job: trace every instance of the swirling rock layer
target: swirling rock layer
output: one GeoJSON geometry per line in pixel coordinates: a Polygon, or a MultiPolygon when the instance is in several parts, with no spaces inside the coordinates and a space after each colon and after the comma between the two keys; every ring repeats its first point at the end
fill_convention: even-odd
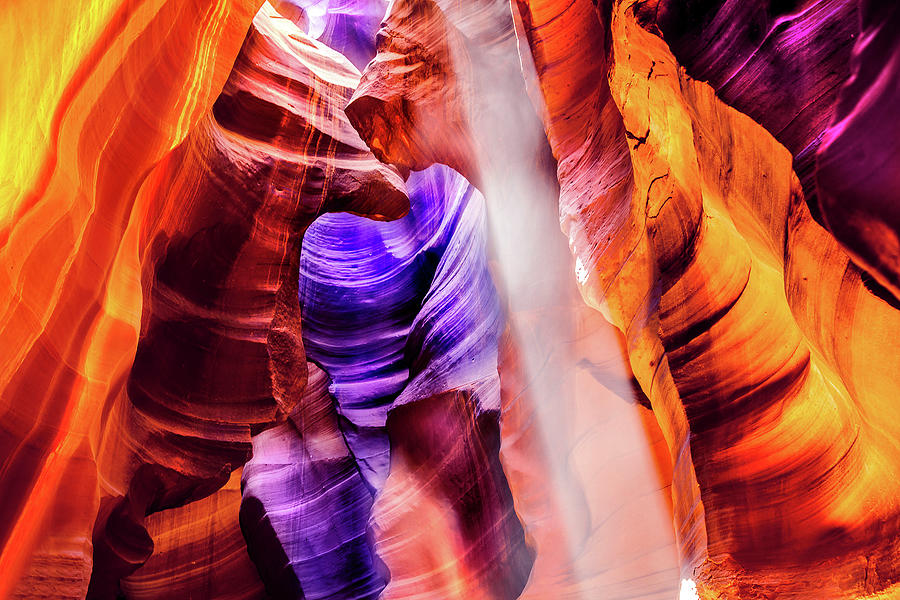
{"type": "Polygon", "coordinates": [[[238,600],[261,599],[265,594],[262,582],[250,557],[238,523],[238,517],[241,504],[241,469],[234,471],[226,484],[212,495],[184,506],[155,513],[146,519],[146,528],[154,543],[154,554],[144,565],[122,582],[123,594],[130,599],[149,599],[165,597],[190,598],[217,598],[238,600]]]}
{"type": "MultiPolygon", "coordinates": [[[[310,227],[301,259],[301,294],[308,356],[329,371],[344,438],[368,485],[381,496],[376,502],[374,536],[378,554],[391,572],[388,596],[408,594],[411,586],[437,594],[458,569],[471,571],[483,563],[511,561],[516,565],[472,578],[474,587],[501,576],[512,581],[496,584],[502,598],[521,587],[528,575],[530,551],[525,545],[503,474],[498,468],[496,447],[483,448],[482,439],[498,419],[497,340],[502,324],[496,292],[487,270],[483,200],[463,178],[444,167],[432,167],[409,178],[410,215],[393,223],[376,223],[345,215],[328,215],[310,227]],[[413,517],[436,503],[451,514],[437,513],[435,527],[449,527],[452,532],[471,519],[468,537],[457,541],[437,536],[413,517]],[[462,434],[452,465],[445,446],[431,447],[417,421],[427,422],[434,436],[444,429],[449,441],[462,434]],[[483,487],[460,497],[458,482],[463,473],[483,487]],[[414,451],[418,461],[411,467],[400,457],[414,451]],[[454,399],[461,394],[468,398],[464,411],[454,399]],[[491,534],[499,522],[504,523],[502,533],[491,534]],[[496,538],[487,543],[477,541],[486,534],[496,538]],[[394,498],[406,498],[402,506],[395,506],[394,498]],[[401,412],[419,417],[390,416],[401,412]]],[[[466,593],[477,594],[477,588],[466,586],[466,593]]]]}
{"type": "MultiPolygon", "coordinates": [[[[766,130],[715,97],[712,88],[696,82],[683,72],[641,3],[592,6],[588,3],[521,2],[516,5],[523,38],[532,50],[549,139],[559,164],[561,216],[576,258],[575,271],[585,298],[623,331],[632,369],[654,408],[674,461],[674,508],[685,576],[696,578],[701,595],[749,598],[781,593],[794,597],[853,597],[887,587],[896,579],[893,563],[897,493],[889,471],[898,458],[891,425],[873,422],[872,414],[893,413],[888,402],[899,382],[876,374],[884,354],[896,356],[897,310],[865,285],[857,268],[829,235],[813,222],[791,166],[793,158],[766,130]]],[[[432,160],[473,142],[457,136],[479,136],[469,121],[426,144],[382,146],[384,156],[403,165],[432,160]]],[[[371,89],[374,99],[389,95],[365,76],[353,102],[376,116],[351,115],[365,137],[379,138],[386,123],[421,126],[384,103],[363,101],[371,89]]],[[[400,25],[393,31],[388,17],[382,54],[370,67],[384,83],[387,61],[399,65],[428,50],[395,47],[389,39],[410,39],[401,28],[410,26],[400,10],[400,25]]],[[[409,103],[431,106],[461,93],[422,85],[396,92],[409,103]]],[[[817,131],[811,125],[797,141],[806,152],[817,131]]],[[[425,132],[394,133],[394,138],[419,139],[425,132]]],[[[803,7],[810,19],[822,7],[803,7]]],[[[432,56],[453,55],[437,46],[432,56]]],[[[802,90],[819,98],[814,86],[802,90]]]]}
{"type": "Polygon", "coordinates": [[[304,35],[295,25],[265,7],[258,14],[221,95],[199,127],[151,175],[142,191],[158,211],[145,229],[144,308],[141,337],[128,381],[109,412],[100,456],[107,492],[95,530],[95,565],[92,589],[97,596],[107,595],[117,579],[149,556],[153,544],[139,527],[143,515],[205,496],[224,483],[230,471],[250,457],[250,432],[270,426],[300,400],[307,380],[298,301],[298,260],[303,232],[317,215],[327,210],[346,210],[383,219],[403,215],[408,205],[401,178],[370,154],[340,110],[356,84],[356,69],[341,56],[304,35]]]}
{"type": "MultiPolygon", "coordinates": [[[[813,223],[790,165],[791,156],[757,125],[715,98],[711,89],[685,76],[663,41],[642,26],[638,5],[617,4],[599,22],[609,24],[609,35],[596,26],[590,48],[611,40],[612,54],[605,131],[622,131],[620,139],[602,142],[586,177],[630,160],[635,192],[608,193],[606,183],[582,181],[577,190],[596,190],[594,199],[581,200],[570,239],[585,269],[582,283],[586,297],[607,312],[625,332],[632,369],[649,396],[675,459],[675,517],[687,573],[696,578],[702,596],[752,598],[781,593],[794,597],[857,597],[894,581],[892,560],[897,490],[873,465],[895,464],[897,447],[882,425],[873,425],[868,410],[885,403],[898,382],[862,375],[861,366],[879,362],[871,345],[849,341],[847,335],[883,340],[875,331],[862,332],[855,315],[869,315],[883,331],[898,326],[896,310],[865,288],[858,272],[831,237],[813,223]],[[875,584],[857,558],[861,554],[885,576],[875,584]],[[622,220],[614,223],[606,206],[612,199],[622,206],[622,220]],[[629,240],[626,255],[615,251],[615,239],[629,240]],[[625,143],[629,152],[616,155],[609,148],[625,143]],[[596,222],[584,218],[603,206],[596,222]]],[[[567,11],[548,3],[519,4],[530,40],[546,60],[536,60],[550,116],[548,131],[561,164],[562,197],[566,196],[564,161],[585,159],[584,146],[570,118],[555,125],[553,116],[576,115],[577,98],[559,98],[548,81],[561,68],[554,56],[572,57],[540,23],[559,15],[553,26],[563,30],[567,11]]],[[[605,78],[594,85],[601,99],[607,94],[605,78]]],[[[896,346],[885,340],[875,345],[892,355],[896,346]]]]}
{"type": "Polygon", "coordinates": [[[411,362],[407,348],[409,333],[434,280],[439,261],[446,251],[473,192],[465,180],[445,167],[437,167],[411,175],[407,183],[412,208],[407,216],[391,223],[379,223],[345,214],[325,215],[309,227],[300,260],[300,299],[304,320],[304,339],[309,357],[326,369],[332,380],[331,390],[343,421],[342,430],[368,484],[376,492],[388,476],[389,442],[385,428],[387,413],[408,382],[411,362]]]}
{"type": "Polygon", "coordinates": [[[836,599],[891,598],[899,595],[900,494],[896,357],[900,338],[898,247],[900,8],[875,0],[722,1],[445,0],[281,0],[260,6],[240,2],[91,0],[87,5],[18,3],[0,17],[6,55],[0,73],[0,483],[0,597],[432,598],[672,598],[759,598],[836,599]]]}
{"type": "Polygon", "coordinates": [[[0,23],[4,42],[0,109],[3,177],[0,186],[0,337],[0,462],[4,489],[12,490],[0,504],[1,594],[34,597],[44,592],[77,598],[85,593],[91,566],[91,530],[98,504],[96,465],[97,423],[107,396],[119,387],[131,364],[140,325],[140,294],[136,237],[145,216],[135,193],[150,168],[178,143],[209,109],[221,89],[255,10],[251,3],[226,1],[166,2],[17,3],[4,8],[0,23]]]}

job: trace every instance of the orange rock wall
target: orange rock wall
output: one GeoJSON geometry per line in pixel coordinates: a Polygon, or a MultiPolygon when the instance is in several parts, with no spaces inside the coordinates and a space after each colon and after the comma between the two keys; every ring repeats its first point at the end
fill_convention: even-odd
{"type": "Polygon", "coordinates": [[[898,458],[890,407],[898,382],[882,360],[896,355],[897,310],[865,287],[856,268],[828,233],[812,221],[791,166],[791,156],[763,128],[717,99],[709,86],[689,79],[659,36],[638,23],[630,3],[615,3],[606,21],[575,17],[593,6],[533,2],[519,4],[524,30],[532,47],[549,117],[548,134],[560,164],[561,216],[580,267],[575,267],[587,301],[604,312],[626,335],[631,366],[651,400],[675,462],[674,501],[686,576],[696,578],[701,597],[762,598],[777,593],[793,597],[861,597],[895,581],[893,559],[898,490],[891,471],[898,458]],[[591,83],[576,55],[563,50],[563,36],[589,36],[592,54],[605,45],[612,64],[591,83]],[[552,77],[575,77],[595,91],[597,100],[579,108],[586,94],[565,97],[552,77]],[[634,191],[611,188],[610,169],[630,162],[634,191]],[[596,122],[604,122],[606,139],[598,140],[596,122]]]}
{"type": "MultiPolygon", "coordinates": [[[[821,131],[777,128],[716,74],[708,84],[678,63],[697,30],[674,42],[672,3],[627,0],[395,1],[378,35],[378,54],[361,75],[345,57],[301,31],[311,20],[294,4],[265,5],[239,0],[91,0],[86,4],[13,2],[0,18],[5,60],[0,62],[0,424],[0,598],[171,597],[261,598],[275,589],[241,528],[241,465],[250,457],[252,436],[268,429],[271,456],[322,444],[373,503],[374,548],[392,573],[384,598],[668,598],[680,578],[683,596],[714,600],[899,598],[900,390],[896,209],[897,42],[891,32],[900,10],[869,0],[839,8],[861,18],[852,56],[809,89],[821,131]],[[376,495],[360,478],[323,370],[306,366],[298,298],[299,251],[306,228],[322,213],[345,211],[379,220],[399,218],[408,210],[403,176],[436,163],[450,165],[485,193],[493,280],[501,290],[506,331],[486,377],[444,391],[416,381],[384,426],[392,443],[391,474],[376,495]],[[327,413],[327,434],[286,419],[327,413]],[[794,148],[812,141],[819,162],[804,157],[802,188],[794,148]],[[838,98],[828,129],[821,114],[825,96],[838,98]],[[815,182],[819,223],[806,204],[815,182]],[[304,395],[310,368],[317,386],[304,395]]],[[[813,0],[748,12],[761,19],[792,12],[813,19],[828,8],[813,0]]],[[[421,373],[435,368],[429,319],[421,319],[421,373]]],[[[839,52],[829,56],[818,33],[816,51],[837,61],[849,45],[842,22],[839,52]]],[[[259,480],[261,514],[274,505],[259,480]]],[[[284,521],[263,532],[274,548],[284,521]]],[[[287,554],[274,566],[293,577],[287,554]]],[[[285,493],[277,506],[301,506],[285,493]]]]}
{"type": "Polygon", "coordinates": [[[0,426],[2,430],[3,486],[17,491],[2,503],[0,596],[8,596],[19,581],[16,594],[28,598],[47,588],[75,598],[83,595],[90,569],[90,534],[99,496],[88,491],[96,477],[97,421],[109,393],[122,383],[137,342],[141,305],[137,243],[144,207],[136,203],[137,191],[147,173],[162,156],[180,142],[211,105],[225,81],[255,9],[252,2],[214,2],[110,2],[34,4],[19,1],[5,8],[1,26],[7,50],[2,88],[3,124],[0,244],[0,338],[0,426]]]}

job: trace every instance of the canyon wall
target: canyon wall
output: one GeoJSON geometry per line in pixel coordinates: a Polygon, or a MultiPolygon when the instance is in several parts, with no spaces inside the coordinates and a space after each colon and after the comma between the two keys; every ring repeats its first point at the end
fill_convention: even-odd
{"type": "Polygon", "coordinates": [[[900,183],[900,7],[871,0],[762,1],[588,0],[363,0],[244,2],[92,0],[88,5],[14,3],[0,19],[8,59],[0,69],[0,308],[0,478],[7,491],[0,505],[0,598],[607,598],[851,599],[899,597],[900,461],[897,358],[900,352],[900,276],[896,198],[900,183]]]}

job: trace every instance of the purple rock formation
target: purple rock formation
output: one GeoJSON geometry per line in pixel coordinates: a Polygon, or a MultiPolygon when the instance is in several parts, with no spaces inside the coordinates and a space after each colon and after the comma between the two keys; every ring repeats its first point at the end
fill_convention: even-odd
{"type": "Polygon", "coordinates": [[[831,116],[839,88],[849,76],[849,61],[853,40],[858,31],[856,0],[708,0],[701,2],[661,1],[639,2],[634,8],[645,26],[656,25],[678,61],[694,79],[709,82],[725,102],[759,122],[790,150],[794,158],[794,166],[813,214],[817,214],[815,175],[815,154],[831,116]]]}
{"type": "Polygon", "coordinates": [[[251,557],[255,562],[270,595],[277,598],[302,598],[314,600],[353,598],[361,600],[377,598],[386,583],[386,575],[379,565],[367,537],[367,525],[373,498],[341,436],[332,399],[327,390],[327,375],[311,363],[309,382],[301,403],[286,422],[253,437],[253,458],[245,466],[242,481],[241,525],[251,557]]]}
{"type": "Polygon", "coordinates": [[[826,132],[817,157],[817,179],[821,208],[826,225],[859,264],[870,271],[896,298],[900,298],[900,168],[900,32],[900,5],[893,1],[863,0],[860,4],[860,28],[851,62],[851,77],[841,90],[830,127],[826,132]]]}
{"type": "Polygon", "coordinates": [[[242,527],[269,592],[277,597],[334,598],[375,598],[388,579],[369,542],[367,523],[373,500],[388,475],[392,449],[413,450],[423,466],[443,461],[446,454],[429,442],[443,435],[455,443],[464,434],[468,451],[435,471],[448,505],[462,515],[469,540],[483,540],[478,562],[508,559],[514,563],[512,582],[500,582],[505,597],[524,586],[533,556],[525,542],[499,462],[499,387],[496,346],[505,323],[488,266],[484,199],[461,176],[444,166],[435,166],[409,177],[410,213],[399,221],[380,223],[346,214],[323,215],[306,232],[300,262],[300,300],[304,323],[303,336],[308,358],[322,368],[311,367],[310,388],[290,421],[253,437],[253,456],[244,471],[242,527]],[[415,426],[387,427],[389,411],[404,405],[404,415],[417,414],[421,405],[430,418],[416,418],[415,426]],[[458,397],[464,397],[471,412],[459,412],[458,397]],[[471,485],[459,487],[460,475],[472,479],[471,485]],[[278,556],[280,560],[264,562],[262,556],[278,556]],[[327,392],[324,371],[332,379],[327,392]]]}
{"type": "MultiPolygon", "coordinates": [[[[303,335],[309,359],[321,365],[332,379],[331,392],[337,402],[344,434],[372,491],[379,490],[387,474],[389,458],[385,422],[389,408],[408,382],[410,362],[406,340],[428,291],[435,284],[435,272],[453,236],[466,240],[456,232],[463,214],[474,192],[463,178],[446,167],[434,167],[424,172],[412,174],[407,185],[412,207],[408,216],[395,222],[379,223],[346,214],[326,215],[316,221],[307,232],[300,261],[300,296],[304,325],[303,335]]],[[[456,277],[468,277],[468,269],[456,277]]]]}

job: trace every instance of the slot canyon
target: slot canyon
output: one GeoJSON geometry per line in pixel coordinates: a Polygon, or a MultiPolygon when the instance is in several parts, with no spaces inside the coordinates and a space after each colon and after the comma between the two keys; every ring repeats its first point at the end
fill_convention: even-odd
{"type": "Polygon", "coordinates": [[[121,600],[900,600],[900,4],[893,0],[268,0],[8,0],[0,15],[0,324],[0,598],[121,600]]]}

